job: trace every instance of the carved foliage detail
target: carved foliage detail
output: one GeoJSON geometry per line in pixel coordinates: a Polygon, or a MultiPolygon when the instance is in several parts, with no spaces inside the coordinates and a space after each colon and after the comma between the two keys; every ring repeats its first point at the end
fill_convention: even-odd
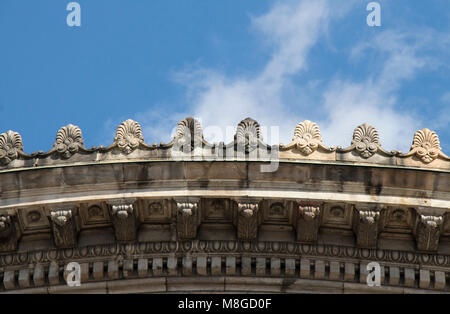
{"type": "Polygon", "coordinates": [[[197,203],[177,203],[177,234],[179,239],[193,239],[196,237],[197,233],[198,209],[197,203]]]}
{"type": "Polygon", "coordinates": [[[84,144],[81,129],[77,126],[70,124],[64,127],[63,127],[58,131],[54,145],[58,153],[65,159],[69,158],[73,155],[79,151],[80,147],[83,147],[84,144]]]}
{"type": "Polygon", "coordinates": [[[296,143],[296,147],[299,151],[305,155],[309,155],[318,149],[319,145],[322,141],[320,130],[316,123],[312,122],[306,119],[305,121],[298,124],[295,129],[294,134],[293,142],[296,143]]]}
{"type": "Polygon", "coordinates": [[[246,153],[250,152],[257,148],[258,142],[261,138],[260,130],[260,126],[258,122],[250,118],[246,118],[239,123],[235,137],[235,140],[238,146],[244,148],[246,153]]]}
{"type": "Polygon", "coordinates": [[[136,240],[136,218],[132,204],[116,204],[111,206],[111,216],[114,227],[116,239],[118,241],[125,242],[132,241],[136,240]]]}
{"type": "Polygon", "coordinates": [[[359,215],[355,227],[355,231],[357,242],[357,246],[363,248],[376,248],[377,244],[378,232],[378,224],[380,213],[377,211],[366,210],[368,211],[359,211],[359,215]]]}
{"type": "Polygon", "coordinates": [[[56,246],[62,248],[69,248],[77,246],[77,230],[74,218],[73,217],[72,210],[68,209],[69,210],[51,210],[50,216],[52,223],[54,239],[56,246]]]}
{"type": "Polygon", "coordinates": [[[320,206],[316,205],[299,205],[297,218],[296,225],[297,237],[297,241],[302,242],[306,242],[311,243],[316,241],[317,239],[319,228],[319,222],[320,206]]]}
{"type": "Polygon", "coordinates": [[[378,131],[374,127],[365,123],[355,128],[353,135],[352,145],[354,145],[358,153],[364,158],[368,158],[372,156],[376,153],[378,149],[381,145],[379,139],[378,131]]]}
{"type": "Polygon", "coordinates": [[[23,146],[22,139],[19,133],[11,131],[6,131],[8,132],[0,134],[0,163],[7,165],[12,161],[18,158],[19,155],[19,151],[23,151],[23,146]]]}
{"type": "Polygon", "coordinates": [[[129,119],[119,124],[121,125],[117,128],[116,135],[114,141],[116,142],[119,149],[126,154],[129,154],[137,148],[144,140],[140,124],[130,119],[129,119]]]}
{"type": "Polygon", "coordinates": [[[440,227],[443,220],[442,216],[429,216],[421,215],[417,226],[416,239],[418,249],[422,251],[437,251],[439,243],[440,233],[440,227]]]}
{"type": "Polygon", "coordinates": [[[175,132],[175,141],[178,147],[185,153],[190,152],[195,148],[201,146],[201,144],[203,139],[203,135],[201,125],[197,120],[189,116],[188,118],[181,120],[178,125],[175,132]]]}
{"type": "Polygon", "coordinates": [[[412,145],[411,150],[415,151],[416,155],[425,163],[429,163],[436,159],[439,155],[441,151],[440,142],[437,134],[434,132],[426,128],[420,130],[415,133],[412,145]]]}
{"type": "Polygon", "coordinates": [[[20,236],[19,231],[16,225],[15,216],[13,215],[0,215],[0,252],[4,252],[16,250],[18,241],[20,236]]]}
{"type": "Polygon", "coordinates": [[[258,217],[259,205],[254,203],[238,203],[237,228],[237,236],[239,240],[253,240],[257,238],[258,221],[258,217]]]}

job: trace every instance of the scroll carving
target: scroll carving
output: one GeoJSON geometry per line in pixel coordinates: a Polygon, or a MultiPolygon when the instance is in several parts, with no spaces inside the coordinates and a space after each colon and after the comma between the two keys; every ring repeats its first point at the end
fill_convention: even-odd
{"type": "Polygon", "coordinates": [[[116,240],[120,242],[128,242],[136,240],[136,228],[137,230],[136,216],[133,204],[130,203],[126,204],[120,203],[122,204],[111,204],[111,217],[114,227],[115,232],[116,240]]]}
{"type": "Polygon", "coordinates": [[[367,210],[357,210],[357,215],[356,220],[354,226],[354,230],[356,237],[357,242],[357,246],[361,248],[377,248],[378,231],[378,223],[380,214],[379,211],[367,210]]]}
{"type": "Polygon", "coordinates": [[[320,206],[316,204],[299,204],[296,222],[297,241],[307,243],[313,243],[317,241],[319,226],[320,206]]]}
{"type": "Polygon", "coordinates": [[[13,251],[17,249],[18,241],[20,237],[20,230],[17,225],[16,219],[16,215],[4,214],[0,214],[0,252],[4,252],[13,251]]]}
{"type": "Polygon", "coordinates": [[[439,243],[440,235],[440,231],[443,219],[443,216],[431,216],[421,215],[417,218],[419,219],[417,226],[416,237],[417,246],[418,250],[425,251],[437,251],[439,243]]]}
{"type": "Polygon", "coordinates": [[[258,222],[259,206],[257,203],[238,203],[237,215],[237,219],[236,223],[237,227],[237,236],[239,240],[253,240],[257,238],[258,226],[259,220],[258,222]]]}
{"type": "Polygon", "coordinates": [[[197,234],[198,220],[198,203],[177,203],[177,234],[179,239],[192,239],[196,238],[197,234]]]}
{"type": "Polygon", "coordinates": [[[71,208],[66,210],[52,210],[50,214],[51,219],[55,245],[59,248],[71,248],[77,246],[77,228],[73,214],[71,208]]]}

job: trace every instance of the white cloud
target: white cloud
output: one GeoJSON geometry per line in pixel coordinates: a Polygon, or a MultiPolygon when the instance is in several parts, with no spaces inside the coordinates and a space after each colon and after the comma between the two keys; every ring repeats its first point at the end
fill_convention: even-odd
{"type": "MultiPolygon", "coordinates": [[[[329,7],[326,0],[312,1],[291,1],[277,2],[273,8],[265,15],[252,18],[252,27],[263,35],[264,40],[274,48],[272,56],[260,73],[252,77],[236,77],[230,78],[223,74],[213,71],[206,71],[202,69],[195,72],[183,73],[178,77],[178,81],[187,84],[194,108],[195,116],[201,118],[203,125],[216,125],[222,127],[224,136],[226,126],[236,126],[240,120],[250,116],[266,126],[280,126],[281,137],[288,141],[292,137],[293,129],[298,121],[289,112],[289,108],[282,102],[282,93],[290,75],[297,73],[306,67],[306,58],[311,47],[316,43],[322,32],[326,30],[329,16],[329,7]]],[[[233,138],[229,133],[227,138],[213,137],[206,128],[205,137],[211,140],[222,140],[229,141],[233,138]]]]}
{"type": "MultiPolygon", "coordinates": [[[[421,123],[411,112],[401,112],[396,109],[396,96],[404,81],[413,78],[422,68],[432,66],[434,61],[419,53],[426,48],[433,45],[434,34],[430,32],[418,33],[380,30],[378,35],[368,41],[356,44],[349,57],[367,62],[362,56],[368,51],[377,56],[377,62],[373,61],[373,71],[364,80],[359,80],[320,78],[320,84],[317,79],[304,82],[304,86],[296,86],[293,77],[308,70],[307,58],[312,49],[323,36],[328,36],[330,23],[343,18],[357,1],[348,1],[345,6],[337,5],[335,1],[321,0],[310,1],[302,0],[277,1],[267,14],[252,18],[252,27],[273,51],[265,66],[253,75],[243,75],[231,77],[220,71],[198,67],[178,72],[174,78],[177,82],[186,86],[188,104],[186,115],[179,113],[177,119],[191,114],[200,120],[204,128],[206,140],[231,142],[235,127],[239,121],[249,116],[255,119],[265,126],[280,126],[280,140],[272,141],[266,137],[267,143],[289,142],[297,123],[321,112],[324,118],[316,120],[322,131],[322,136],[327,145],[350,145],[353,129],[364,121],[378,128],[383,146],[388,150],[408,150],[414,132],[421,123]],[[319,103],[313,105],[304,103],[306,99],[322,99],[319,103]],[[288,90],[291,94],[303,93],[302,97],[285,97],[288,90]],[[292,112],[298,112],[304,109],[302,118],[292,112]],[[219,126],[219,131],[209,126],[219,126]],[[327,80],[331,81],[327,84],[322,83],[327,80]]],[[[157,125],[151,125],[152,118],[146,118],[145,114],[141,117],[149,123],[144,129],[145,135],[155,136],[169,133],[177,122],[167,120],[168,114],[161,114],[157,125]],[[159,130],[155,134],[155,126],[159,130]]],[[[436,43],[442,45],[442,41],[436,43]]]]}

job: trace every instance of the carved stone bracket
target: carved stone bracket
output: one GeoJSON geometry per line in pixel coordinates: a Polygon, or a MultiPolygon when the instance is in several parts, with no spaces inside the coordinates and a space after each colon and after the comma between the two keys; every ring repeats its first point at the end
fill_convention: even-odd
{"type": "Polygon", "coordinates": [[[177,235],[179,239],[192,239],[196,238],[197,234],[198,220],[199,222],[198,216],[199,218],[198,202],[177,202],[177,213],[176,217],[177,221],[176,225],[177,227],[177,235]]]}
{"type": "Polygon", "coordinates": [[[73,214],[72,209],[55,209],[50,211],[50,219],[51,219],[54,238],[55,245],[59,248],[69,248],[76,247],[77,243],[77,234],[78,232],[76,223],[73,214]]]}
{"type": "Polygon", "coordinates": [[[116,240],[120,242],[128,242],[136,240],[137,231],[136,212],[135,213],[133,202],[114,202],[110,204],[110,209],[111,217],[115,232],[116,240]]]}
{"type": "Polygon", "coordinates": [[[0,252],[4,252],[13,251],[17,249],[18,241],[20,237],[20,229],[18,228],[15,215],[7,214],[0,214],[0,252]]]}
{"type": "Polygon", "coordinates": [[[320,212],[320,204],[299,204],[295,224],[296,222],[297,241],[307,243],[313,243],[317,241],[318,234],[320,221],[319,222],[320,212]]]}
{"type": "Polygon", "coordinates": [[[357,246],[361,248],[377,248],[377,243],[379,228],[378,223],[380,215],[379,211],[373,210],[356,210],[357,214],[355,218],[354,226],[354,230],[356,237],[357,242],[357,246]]]}
{"type": "Polygon", "coordinates": [[[416,233],[416,238],[417,246],[418,250],[425,251],[437,251],[439,243],[440,235],[440,231],[443,219],[443,216],[433,216],[419,215],[418,218],[416,233]]]}
{"type": "Polygon", "coordinates": [[[237,229],[237,238],[240,240],[256,240],[257,236],[259,221],[259,204],[255,202],[237,202],[237,213],[236,217],[235,222],[237,229]]]}

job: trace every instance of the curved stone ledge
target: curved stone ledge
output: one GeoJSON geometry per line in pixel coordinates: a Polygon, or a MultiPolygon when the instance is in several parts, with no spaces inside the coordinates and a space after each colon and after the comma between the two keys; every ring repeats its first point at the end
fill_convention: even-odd
{"type": "Polygon", "coordinates": [[[87,247],[70,250],[36,251],[1,257],[3,272],[0,288],[1,292],[40,293],[112,293],[149,292],[156,293],[196,291],[206,292],[327,293],[401,293],[450,292],[447,280],[449,269],[450,257],[438,255],[431,259],[425,254],[411,254],[407,252],[382,250],[354,249],[350,247],[313,245],[272,242],[251,243],[227,241],[190,241],[186,242],[161,242],[87,247]],[[65,267],[69,260],[79,262],[81,267],[81,287],[71,287],[64,285],[65,267]],[[374,260],[381,264],[381,287],[369,287],[366,283],[367,272],[366,265],[374,260]]]}
{"type": "Polygon", "coordinates": [[[234,141],[228,144],[210,144],[204,140],[200,124],[192,118],[181,120],[171,143],[151,146],[145,143],[139,123],[129,120],[120,125],[111,146],[88,149],[84,147],[81,129],[69,124],[58,132],[54,148],[46,153],[24,154],[19,134],[10,131],[0,136],[0,237],[0,291],[53,293],[74,292],[173,292],[177,291],[244,292],[326,292],[332,293],[379,292],[406,293],[449,292],[447,278],[450,274],[450,173],[448,157],[441,152],[437,135],[426,129],[416,133],[411,151],[406,154],[385,151],[381,146],[376,129],[366,124],[355,129],[352,142],[348,148],[328,147],[323,144],[318,126],[307,120],[296,127],[293,141],[289,145],[269,146],[263,143],[258,122],[248,118],[239,124],[234,141]],[[73,261],[80,263],[84,280],[79,290],[64,286],[64,265],[73,261]],[[377,261],[383,268],[381,288],[372,288],[365,286],[366,264],[377,261]]]}
{"type": "Polygon", "coordinates": [[[238,124],[233,142],[228,144],[220,143],[209,143],[205,141],[200,123],[189,116],[178,124],[173,140],[167,144],[163,143],[150,145],[145,143],[140,124],[132,120],[126,120],[118,127],[113,143],[107,147],[101,146],[86,149],[80,128],[71,124],[61,128],[57,133],[53,148],[47,152],[40,151],[29,154],[25,153],[20,134],[10,131],[0,134],[0,169],[27,168],[66,164],[109,161],[140,160],[223,160],[256,159],[269,161],[278,160],[308,160],[387,165],[399,167],[412,167],[450,170],[450,158],[442,152],[437,134],[425,128],[415,133],[410,151],[406,153],[398,151],[385,151],[380,142],[378,132],[374,127],[365,123],[355,129],[350,146],[345,148],[323,145],[319,127],[314,123],[307,120],[298,124],[291,143],[286,146],[282,144],[270,146],[264,143],[260,131],[260,126],[258,122],[250,118],[245,119],[238,124]]]}

